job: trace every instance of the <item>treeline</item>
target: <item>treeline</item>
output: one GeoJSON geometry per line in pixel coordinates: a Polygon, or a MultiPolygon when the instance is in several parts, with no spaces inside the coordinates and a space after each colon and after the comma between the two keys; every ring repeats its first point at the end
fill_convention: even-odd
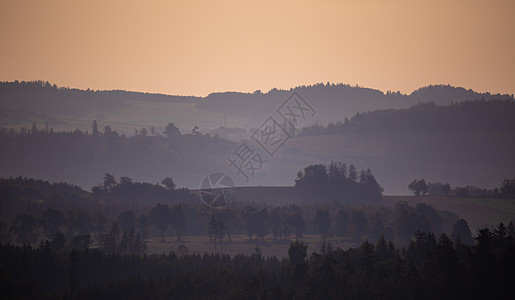
{"type": "Polygon", "coordinates": [[[0,178],[0,216],[3,221],[10,221],[18,214],[28,213],[34,215],[41,215],[45,209],[52,208],[64,211],[82,209],[94,212],[99,210],[109,216],[116,216],[124,210],[133,210],[139,213],[146,211],[153,205],[160,202],[177,203],[190,201],[198,198],[186,188],[176,188],[172,177],[166,177],[161,184],[154,184],[133,181],[130,177],[122,176],[118,182],[113,175],[106,173],[101,184],[92,187],[92,192],[86,191],[77,186],[61,182],[52,184],[47,181],[18,177],[0,178]]]}
{"type": "Polygon", "coordinates": [[[47,208],[37,215],[26,211],[14,216],[12,221],[1,220],[0,225],[0,241],[21,244],[36,244],[45,238],[59,245],[82,248],[99,247],[109,252],[144,252],[144,241],[150,237],[161,237],[162,242],[173,234],[179,242],[184,235],[204,235],[221,242],[230,242],[233,235],[247,235],[250,240],[256,238],[263,240],[268,235],[278,244],[295,238],[300,240],[304,234],[320,234],[324,240],[329,237],[339,237],[353,243],[359,243],[364,239],[375,240],[382,235],[400,245],[407,245],[416,230],[448,234],[454,239],[460,234],[463,243],[472,244],[472,234],[467,222],[450,212],[436,210],[431,206],[421,203],[413,207],[404,202],[399,202],[393,207],[376,206],[354,207],[337,202],[323,204],[315,203],[298,205],[272,206],[241,202],[231,204],[223,209],[210,209],[197,199],[195,203],[162,204],[142,206],[134,206],[135,210],[130,209],[122,203],[109,205],[107,211],[89,211],[82,208],[64,211],[56,207],[47,208]],[[112,211],[121,211],[113,216],[112,211]]]}
{"type": "Polygon", "coordinates": [[[474,186],[456,187],[452,188],[449,183],[445,183],[437,182],[435,183],[427,182],[423,179],[414,179],[407,187],[416,195],[441,195],[458,197],[463,198],[515,198],[515,178],[513,179],[504,179],[500,187],[501,188],[488,189],[484,188],[482,189],[474,186]]]}
{"type": "Polygon", "coordinates": [[[102,128],[94,121],[90,131],[54,132],[50,125],[35,124],[30,128],[22,128],[18,131],[5,128],[0,128],[0,164],[2,168],[0,176],[10,176],[22,173],[27,176],[39,178],[47,178],[55,181],[64,180],[78,183],[84,186],[98,185],[97,176],[106,172],[114,174],[126,174],[143,178],[155,182],[167,176],[180,176],[182,185],[198,185],[198,178],[209,174],[209,170],[225,168],[225,156],[234,150],[235,144],[217,137],[201,134],[195,126],[190,133],[182,134],[173,123],[169,124],[162,133],[156,131],[153,127],[140,129],[131,136],[119,133],[107,125],[102,128]]]}
{"type": "Polygon", "coordinates": [[[474,134],[515,133],[515,126],[512,120],[515,113],[515,100],[480,100],[460,102],[442,106],[431,103],[418,104],[406,109],[391,109],[357,113],[350,120],[331,122],[326,126],[319,124],[315,124],[301,129],[300,134],[305,136],[340,133],[368,133],[372,132],[409,133],[427,134],[431,133],[460,134],[470,133],[474,134]]]}
{"type": "Polygon", "coordinates": [[[303,200],[309,202],[323,202],[340,201],[350,204],[379,203],[382,202],[382,194],[383,190],[374,177],[370,169],[358,171],[352,163],[348,168],[344,162],[331,162],[329,166],[320,164],[307,166],[302,173],[300,170],[295,181],[295,188],[303,200]]]}
{"type": "Polygon", "coordinates": [[[287,258],[280,260],[274,257],[262,257],[258,247],[252,255],[237,255],[231,258],[227,255],[175,254],[150,256],[106,254],[96,249],[55,251],[47,241],[37,247],[0,244],[0,265],[3,269],[0,292],[3,299],[33,297],[41,298],[116,299],[170,298],[191,299],[223,298],[234,299],[347,299],[385,298],[390,299],[412,299],[505,298],[515,292],[515,257],[514,228],[501,223],[492,230],[483,227],[475,237],[475,245],[464,245],[458,237],[454,243],[445,233],[438,236],[430,232],[416,232],[415,236],[406,247],[397,247],[381,235],[376,243],[365,240],[356,248],[345,249],[333,248],[330,243],[324,243],[319,251],[314,252],[298,240],[290,244],[287,258]]]}

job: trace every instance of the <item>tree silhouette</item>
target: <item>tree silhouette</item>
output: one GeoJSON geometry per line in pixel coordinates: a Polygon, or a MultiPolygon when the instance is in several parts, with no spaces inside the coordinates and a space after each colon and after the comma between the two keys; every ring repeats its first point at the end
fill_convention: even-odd
{"type": "Polygon", "coordinates": [[[416,196],[419,196],[420,194],[424,195],[428,192],[428,188],[426,184],[424,179],[420,179],[420,180],[415,179],[408,185],[408,189],[412,191],[416,196]]]}
{"type": "Polygon", "coordinates": [[[117,183],[116,184],[116,180],[114,176],[108,173],[106,173],[104,177],[103,186],[105,192],[109,192],[113,190],[117,183]]]}
{"type": "Polygon", "coordinates": [[[37,236],[35,229],[37,227],[38,221],[34,216],[26,214],[17,215],[13,223],[11,230],[15,233],[16,237],[16,241],[21,244],[29,243],[34,241],[37,236]]]}
{"type": "Polygon", "coordinates": [[[318,232],[322,235],[322,238],[325,242],[325,239],[327,236],[329,232],[331,222],[330,221],[329,212],[325,210],[321,210],[317,209],[315,217],[313,221],[317,228],[318,232]]]}
{"type": "Polygon", "coordinates": [[[49,237],[54,235],[58,231],[60,226],[64,224],[64,216],[62,212],[57,210],[51,209],[47,209],[43,214],[40,221],[42,226],[43,226],[45,234],[49,237]]]}
{"type": "Polygon", "coordinates": [[[181,242],[182,241],[181,236],[185,231],[187,227],[187,222],[185,214],[183,209],[181,205],[179,205],[181,204],[174,206],[172,210],[171,211],[171,224],[174,229],[175,229],[177,237],[177,242],[181,242]]]}
{"type": "Polygon", "coordinates": [[[120,230],[119,226],[117,222],[114,222],[111,226],[108,232],[102,236],[101,243],[102,249],[107,252],[110,253],[114,253],[118,251],[119,250],[120,234],[120,230]]]}
{"type": "Polygon", "coordinates": [[[135,227],[137,222],[137,219],[135,215],[131,210],[128,210],[123,212],[119,215],[118,220],[120,227],[121,231],[127,231],[134,230],[135,227]]]}
{"type": "Polygon", "coordinates": [[[462,243],[468,245],[473,245],[474,243],[472,236],[472,234],[468,224],[466,220],[462,219],[459,219],[452,227],[452,231],[450,237],[453,241],[455,241],[459,238],[462,243]]]}
{"type": "Polygon", "coordinates": [[[289,220],[287,221],[289,225],[290,225],[294,232],[297,240],[301,239],[306,230],[306,225],[304,217],[299,213],[294,213],[286,218],[289,220]]]}
{"type": "Polygon", "coordinates": [[[307,256],[307,249],[308,249],[307,245],[305,245],[303,241],[297,239],[291,243],[289,247],[288,252],[289,261],[291,265],[301,264],[304,263],[307,256]]]}
{"type": "Polygon", "coordinates": [[[172,177],[165,177],[161,182],[167,189],[171,190],[175,190],[176,186],[174,182],[172,177]]]}
{"type": "Polygon", "coordinates": [[[167,204],[159,204],[159,203],[154,207],[153,207],[150,213],[150,218],[152,223],[156,226],[157,226],[161,233],[161,242],[164,242],[164,234],[167,228],[167,227],[171,222],[172,215],[167,204]]]}
{"type": "Polygon", "coordinates": [[[449,191],[450,193],[451,188],[449,183],[445,183],[442,188],[442,190],[446,197],[447,195],[448,197],[449,191]]]}
{"type": "Polygon", "coordinates": [[[216,249],[217,241],[218,237],[220,240],[220,252],[224,251],[223,250],[222,248],[223,242],[223,237],[225,233],[226,228],[224,223],[223,220],[218,220],[213,217],[211,217],[209,222],[208,225],[208,232],[215,237],[215,252],[216,254],[216,249]]]}
{"type": "Polygon", "coordinates": [[[99,135],[98,125],[97,124],[96,120],[93,120],[92,131],[92,135],[96,137],[99,135]]]}
{"type": "Polygon", "coordinates": [[[164,132],[165,136],[171,138],[169,137],[177,136],[181,135],[181,134],[178,128],[174,124],[170,122],[170,124],[169,122],[165,128],[164,132]]]}

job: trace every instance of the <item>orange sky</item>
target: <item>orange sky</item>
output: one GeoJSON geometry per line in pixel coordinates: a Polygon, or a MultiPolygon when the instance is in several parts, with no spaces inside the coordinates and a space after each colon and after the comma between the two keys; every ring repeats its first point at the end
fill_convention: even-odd
{"type": "Polygon", "coordinates": [[[273,87],[284,88],[320,82],[340,82],[408,93],[421,86],[442,83],[496,93],[515,93],[515,1],[366,1],[306,1],[302,0],[246,1],[44,1],[0,0],[0,81],[29,80],[46,80],[61,86],[98,89],[117,89],[203,96],[216,91],[267,91],[273,87]]]}

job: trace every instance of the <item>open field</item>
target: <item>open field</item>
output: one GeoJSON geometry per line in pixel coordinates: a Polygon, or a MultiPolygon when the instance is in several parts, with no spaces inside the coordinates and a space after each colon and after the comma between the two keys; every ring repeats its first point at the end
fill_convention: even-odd
{"type": "MultiPolygon", "coordinates": [[[[231,243],[225,238],[223,244],[223,253],[232,256],[239,254],[251,254],[256,252],[258,246],[262,254],[266,257],[276,256],[279,260],[288,256],[288,249],[292,240],[282,240],[274,241],[272,236],[266,236],[264,242],[254,237],[250,242],[247,235],[233,235],[231,243]]],[[[215,245],[214,240],[210,241],[209,236],[186,236],[182,237],[183,242],[177,242],[175,237],[166,237],[163,244],[159,237],[151,238],[147,239],[147,254],[158,254],[167,253],[174,250],[177,253],[178,246],[183,245],[187,247],[189,253],[195,252],[201,254],[215,252],[215,245]]],[[[322,243],[321,235],[304,235],[303,239],[304,243],[308,245],[308,253],[320,250],[322,243]]],[[[338,247],[345,249],[355,245],[345,240],[336,237],[327,239],[331,244],[334,250],[338,247]]],[[[220,250],[220,242],[218,239],[217,244],[217,254],[220,250]]]]}

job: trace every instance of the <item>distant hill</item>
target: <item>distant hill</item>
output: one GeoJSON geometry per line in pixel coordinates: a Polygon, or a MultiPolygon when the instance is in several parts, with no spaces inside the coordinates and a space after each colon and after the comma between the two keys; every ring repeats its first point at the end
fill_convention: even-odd
{"type": "Polygon", "coordinates": [[[231,92],[210,94],[202,101],[195,105],[199,109],[222,113],[234,116],[243,116],[247,119],[246,128],[258,126],[282,104],[293,91],[298,92],[313,107],[316,112],[314,120],[323,124],[333,121],[339,121],[352,116],[358,112],[365,112],[383,109],[390,109],[407,108],[416,104],[430,102],[443,105],[470,100],[512,100],[513,96],[500,94],[480,93],[458,87],[454,87],[447,85],[434,85],[421,88],[408,95],[389,91],[385,93],[379,90],[343,84],[331,84],[327,83],[308,86],[301,86],[287,90],[281,90],[273,89],[267,93],[257,91],[253,93],[243,93],[231,92]]]}
{"type": "Polygon", "coordinates": [[[366,112],[381,109],[407,108],[417,103],[432,102],[443,105],[468,100],[510,100],[513,96],[487,93],[479,93],[462,88],[442,85],[424,87],[415,91],[409,95],[388,91],[384,93],[378,90],[343,84],[318,84],[307,86],[301,86],[286,90],[273,89],[265,93],[258,91],[251,93],[229,92],[213,93],[205,97],[181,96],[123,91],[119,90],[103,91],[84,90],[58,87],[45,81],[22,82],[0,82],[0,116],[3,121],[1,125],[7,127],[29,126],[33,121],[52,124],[59,129],[75,129],[88,130],[91,120],[105,121],[119,130],[127,132],[146,126],[163,127],[172,120],[179,128],[190,131],[195,125],[207,131],[225,125],[224,119],[229,127],[256,128],[282,104],[292,92],[296,91],[309,102],[316,112],[313,122],[325,124],[349,118],[358,112],[366,112]]]}
{"type": "MultiPolygon", "coordinates": [[[[110,172],[118,176],[130,176],[138,180],[155,182],[167,176],[184,178],[181,185],[196,189],[202,179],[211,172],[223,172],[230,175],[237,185],[265,185],[292,186],[297,173],[307,165],[340,161],[354,165],[359,169],[372,169],[378,181],[385,189],[385,194],[408,194],[407,184],[417,177],[433,182],[448,182],[453,186],[474,185],[483,188],[497,187],[504,178],[513,178],[515,167],[515,102],[511,95],[490,95],[448,86],[430,86],[406,95],[343,85],[323,84],[295,88],[317,111],[316,116],[338,121],[327,126],[317,125],[302,130],[302,135],[293,137],[272,157],[265,156],[263,166],[247,183],[235,168],[230,166],[227,158],[233,154],[240,140],[235,143],[190,132],[194,126],[218,129],[226,113],[228,123],[237,120],[242,124],[259,126],[292,91],[274,90],[267,93],[217,93],[204,98],[167,96],[119,91],[104,92],[61,89],[42,82],[30,83],[2,83],[0,90],[1,151],[0,176],[28,176],[51,180],[64,180],[86,187],[94,186],[103,174],[110,172]],[[96,117],[104,117],[98,119],[98,128],[102,133],[105,124],[121,134],[109,144],[106,136],[102,136],[103,142],[96,144],[91,134],[92,120],[96,117]],[[168,122],[174,122],[184,135],[181,139],[165,139],[160,134],[168,122]],[[78,117],[53,115],[82,111],[82,105],[89,114],[78,117]],[[156,126],[155,136],[143,136],[140,128],[156,126]],[[4,128],[25,126],[20,137],[4,128]],[[31,134],[32,121],[36,122],[38,134],[31,134]],[[434,104],[416,104],[430,100],[434,104]],[[134,135],[136,128],[142,136],[134,135]],[[64,129],[67,133],[56,134],[64,129]],[[72,133],[75,128],[83,129],[72,133]]],[[[232,128],[217,131],[228,136],[235,135],[249,139],[252,132],[232,128]]]]}
{"type": "Polygon", "coordinates": [[[102,91],[85,90],[59,87],[43,81],[35,81],[31,82],[0,82],[0,105],[6,108],[13,109],[23,109],[40,114],[46,114],[52,116],[72,116],[79,117],[94,113],[104,113],[129,106],[131,101],[164,102],[170,103],[193,102],[201,99],[197,97],[175,96],[160,94],[133,92],[120,90],[102,91]]]}

